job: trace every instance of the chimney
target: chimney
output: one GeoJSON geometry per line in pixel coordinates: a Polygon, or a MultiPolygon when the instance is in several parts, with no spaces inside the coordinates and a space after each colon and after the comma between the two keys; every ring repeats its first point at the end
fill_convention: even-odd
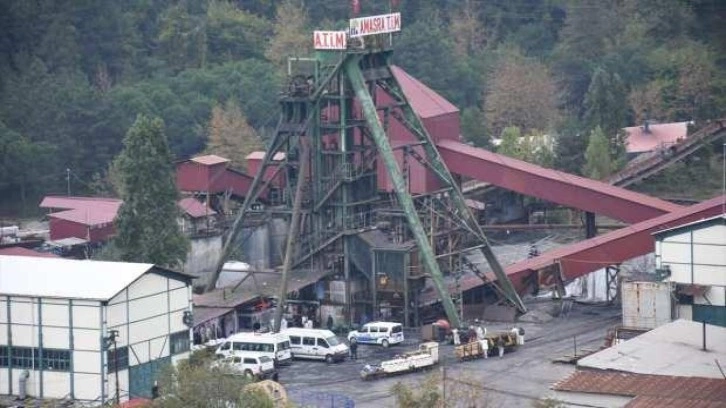
{"type": "Polygon", "coordinates": [[[644,111],[644,124],[643,129],[646,134],[650,133],[650,129],[649,127],[650,123],[649,118],[648,111],[646,108],[644,111]]]}

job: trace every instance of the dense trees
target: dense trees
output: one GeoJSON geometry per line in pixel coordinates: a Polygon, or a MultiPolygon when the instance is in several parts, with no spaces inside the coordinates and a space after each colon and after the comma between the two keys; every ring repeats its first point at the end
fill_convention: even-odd
{"type": "MultiPolygon", "coordinates": [[[[276,121],[276,95],[281,86],[286,56],[308,54],[311,29],[342,29],[350,15],[349,2],[336,0],[274,0],[144,1],[140,2],[47,0],[31,1],[11,0],[0,2],[0,141],[9,148],[0,151],[0,176],[0,197],[10,201],[26,195],[65,191],[65,168],[70,168],[77,177],[78,193],[90,192],[91,180],[98,179],[121,149],[124,134],[140,112],[163,118],[173,156],[182,158],[199,153],[208,145],[208,124],[214,108],[233,100],[252,129],[264,138],[276,121]],[[30,162],[35,165],[19,176],[15,170],[30,162]]],[[[522,137],[538,132],[558,137],[556,165],[569,171],[582,172],[588,137],[597,125],[611,141],[618,128],[643,122],[646,115],[652,121],[701,120],[723,115],[726,108],[726,24],[726,9],[713,0],[625,0],[617,2],[554,0],[498,0],[432,1],[400,0],[404,31],[396,37],[394,62],[455,103],[462,110],[463,134],[468,141],[484,147],[507,126],[519,126],[522,137]]],[[[388,12],[389,0],[361,1],[361,15],[388,12]]],[[[618,149],[611,147],[611,155],[618,156],[618,149]]]]}

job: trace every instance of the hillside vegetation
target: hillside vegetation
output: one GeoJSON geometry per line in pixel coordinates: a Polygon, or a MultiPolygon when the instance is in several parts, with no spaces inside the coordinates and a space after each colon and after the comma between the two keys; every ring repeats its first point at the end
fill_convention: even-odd
{"type": "MultiPolygon", "coordinates": [[[[139,113],[163,118],[173,157],[184,158],[206,150],[247,151],[244,146],[259,145],[277,121],[276,98],[284,80],[285,58],[309,53],[312,29],[343,29],[350,14],[349,1],[335,0],[34,0],[2,0],[0,4],[0,199],[35,206],[37,195],[66,192],[68,174],[74,195],[104,192],[109,165],[122,148],[122,139],[139,113]],[[218,146],[228,132],[240,132],[244,147],[218,146]]],[[[547,163],[577,174],[587,168],[599,175],[617,168],[622,142],[617,136],[617,129],[651,119],[659,122],[708,119],[726,114],[726,4],[717,0],[572,0],[393,0],[402,13],[403,30],[396,40],[395,62],[461,108],[464,138],[478,146],[488,146],[507,129],[522,136],[548,133],[557,137],[556,157],[546,157],[547,163]],[[588,155],[602,165],[584,163],[590,136],[598,140],[588,155]],[[597,146],[609,147],[606,161],[597,146]]],[[[388,12],[389,0],[360,0],[362,16],[388,12]]],[[[522,157],[535,161],[539,159],[525,151],[522,157]]],[[[242,165],[242,158],[234,157],[235,164],[242,165]]]]}

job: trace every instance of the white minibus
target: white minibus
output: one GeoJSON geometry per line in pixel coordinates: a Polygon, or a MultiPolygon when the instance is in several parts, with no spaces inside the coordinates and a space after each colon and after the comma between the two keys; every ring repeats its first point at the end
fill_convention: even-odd
{"type": "Polygon", "coordinates": [[[339,341],[333,332],[329,330],[319,329],[289,328],[281,332],[289,338],[291,350],[293,358],[320,359],[330,363],[344,360],[348,354],[349,350],[346,344],[339,341]]]}
{"type": "Polygon", "coordinates": [[[219,357],[227,357],[235,355],[241,352],[254,352],[263,353],[271,358],[276,364],[290,364],[292,357],[290,347],[289,339],[285,336],[281,334],[249,332],[241,332],[233,335],[227,338],[218,348],[215,354],[219,357]]]}

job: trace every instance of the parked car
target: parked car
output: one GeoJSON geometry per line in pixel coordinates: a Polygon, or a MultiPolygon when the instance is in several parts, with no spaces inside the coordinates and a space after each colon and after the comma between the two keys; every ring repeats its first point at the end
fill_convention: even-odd
{"type": "Polygon", "coordinates": [[[384,347],[388,347],[394,344],[402,343],[404,340],[403,326],[399,323],[391,322],[372,322],[364,325],[358,330],[350,331],[347,337],[349,341],[364,344],[373,344],[380,345],[384,347]]]}
{"type": "Polygon", "coordinates": [[[269,356],[260,353],[247,352],[241,353],[215,361],[212,366],[213,369],[221,370],[230,374],[243,375],[251,379],[264,379],[274,377],[276,372],[274,362],[269,356]]]}
{"type": "Polygon", "coordinates": [[[348,346],[339,341],[333,332],[329,330],[319,329],[290,328],[281,332],[288,337],[290,341],[291,352],[294,358],[303,358],[324,360],[329,363],[344,360],[349,352],[348,346]]]}

